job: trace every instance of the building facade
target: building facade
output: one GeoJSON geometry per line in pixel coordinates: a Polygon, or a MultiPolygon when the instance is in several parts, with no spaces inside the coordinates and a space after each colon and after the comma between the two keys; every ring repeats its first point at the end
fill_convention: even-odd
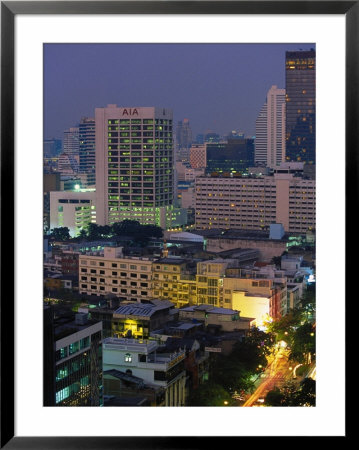
{"type": "Polygon", "coordinates": [[[76,159],[77,163],[79,163],[79,128],[78,126],[76,127],[72,127],[64,131],[63,140],[63,152],[67,154],[68,155],[70,155],[76,159]]]}
{"type": "Polygon", "coordinates": [[[95,143],[95,118],[90,118],[85,117],[81,119],[79,126],[79,171],[82,173],[87,174],[87,186],[94,186],[96,178],[96,166],[95,143]]]}
{"type": "Polygon", "coordinates": [[[255,159],[255,162],[262,164],[267,167],[274,167],[278,166],[285,161],[285,122],[286,118],[285,113],[285,90],[276,88],[278,86],[272,86],[268,92],[265,104],[264,104],[256,121],[255,159]]]}
{"type": "Polygon", "coordinates": [[[145,299],[153,298],[152,273],[152,259],[135,257],[125,258],[122,255],[122,249],[113,247],[105,247],[104,253],[80,255],[79,260],[79,292],[83,294],[94,295],[99,295],[114,294],[122,300],[130,300],[135,301],[145,299]]]}
{"type": "Polygon", "coordinates": [[[196,198],[195,202],[196,218],[196,227],[202,229],[213,228],[259,230],[266,229],[272,224],[277,223],[283,225],[285,231],[302,233],[315,228],[315,213],[316,209],[315,192],[315,181],[296,176],[288,170],[284,169],[283,173],[279,172],[271,176],[262,176],[250,178],[222,177],[200,177],[196,179],[196,198]]]}
{"type": "Polygon", "coordinates": [[[81,230],[85,228],[91,223],[96,223],[96,209],[95,202],[96,198],[95,191],[90,189],[75,191],[58,191],[50,192],[50,229],[61,227],[68,227],[70,235],[73,237],[77,236],[81,230]]]}
{"type": "Polygon", "coordinates": [[[185,406],[185,393],[186,374],[184,366],[185,351],[180,351],[172,353],[162,353],[158,352],[160,346],[154,341],[141,340],[108,338],[104,340],[103,347],[104,358],[103,367],[104,371],[115,369],[124,372],[142,379],[148,385],[152,385],[162,387],[165,391],[165,401],[164,406],[185,406]]]}
{"type": "Polygon", "coordinates": [[[286,52],[285,70],[286,78],[286,161],[302,161],[311,164],[315,164],[315,156],[316,140],[315,136],[316,124],[316,51],[313,49],[309,51],[293,51],[286,52]]]}
{"type": "Polygon", "coordinates": [[[85,314],[77,314],[74,321],[55,325],[55,361],[56,365],[55,370],[56,381],[55,406],[103,406],[103,398],[102,361],[102,322],[88,321],[85,314]]]}
{"type": "Polygon", "coordinates": [[[110,224],[127,219],[136,220],[143,224],[153,224],[165,228],[173,223],[185,221],[182,211],[176,210],[174,204],[173,134],[173,115],[170,109],[147,107],[134,107],[126,108],[109,105],[104,108],[96,108],[95,112],[96,130],[96,189],[98,201],[97,222],[100,225],[110,224]]]}

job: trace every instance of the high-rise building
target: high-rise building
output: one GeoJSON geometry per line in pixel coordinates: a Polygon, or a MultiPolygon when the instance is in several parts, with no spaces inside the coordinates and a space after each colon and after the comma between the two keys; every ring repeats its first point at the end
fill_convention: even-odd
{"type": "Polygon", "coordinates": [[[255,162],[269,167],[273,167],[278,166],[285,161],[285,90],[276,88],[278,86],[272,86],[268,92],[265,104],[263,106],[256,121],[255,159],[255,162]]]}
{"type": "Polygon", "coordinates": [[[79,163],[79,127],[72,127],[67,130],[64,131],[63,146],[63,152],[74,157],[79,163]]]}
{"type": "Polygon", "coordinates": [[[192,131],[189,122],[189,120],[185,118],[183,121],[179,121],[177,125],[176,132],[176,147],[177,149],[190,148],[192,144],[192,131]]]}
{"type": "Polygon", "coordinates": [[[313,48],[309,51],[290,51],[286,52],[286,64],[285,68],[286,76],[286,161],[300,161],[315,165],[315,151],[316,143],[315,132],[316,110],[316,53],[313,48]]]}
{"type": "Polygon", "coordinates": [[[88,186],[92,186],[95,185],[95,119],[91,118],[83,117],[79,125],[79,172],[88,174],[88,186]]]}
{"type": "Polygon", "coordinates": [[[165,228],[179,220],[185,221],[185,217],[180,218],[181,211],[175,211],[173,204],[174,200],[173,138],[172,133],[173,114],[171,110],[163,108],[147,107],[117,107],[117,105],[109,105],[104,108],[96,108],[95,112],[96,130],[96,183],[97,205],[97,221],[99,225],[111,224],[127,219],[136,220],[143,224],[153,224],[165,228]]]}

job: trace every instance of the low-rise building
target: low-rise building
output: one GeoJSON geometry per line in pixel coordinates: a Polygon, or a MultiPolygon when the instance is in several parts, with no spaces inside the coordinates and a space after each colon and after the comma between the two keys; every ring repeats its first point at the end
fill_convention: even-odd
{"type": "Polygon", "coordinates": [[[83,189],[76,191],[56,191],[50,192],[50,229],[61,227],[67,227],[71,236],[74,237],[78,235],[82,229],[86,228],[91,223],[96,223],[96,194],[94,189],[83,189]]]}
{"type": "Polygon", "coordinates": [[[154,385],[165,388],[165,406],[185,406],[185,391],[186,373],[184,367],[185,351],[183,350],[171,353],[159,353],[160,348],[157,342],[148,340],[140,340],[119,338],[106,338],[103,343],[103,371],[115,369],[137,377],[143,379],[145,384],[154,385]]]}
{"type": "Polygon", "coordinates": [[[121,300],[127,300],[136,301],[153,298],[152,273],[152,265],[153,259],[149,258],[133,257],[123,257],[122,247],[105,247],[103,252],[92,254],[80,255],[79,260],[79,292],[88,295],[94,294],[99,295],[114,294],[121,300]]]}
{"type": "Polygon", "coordinates": [[[179,310],[179,319],[182,320],[198,321],[204,323],[206,327],[217,326],[220,332],[248,331],[253,324],[254,320],[253,316],[241,317],[240,312],[237,310],[226,308],[215,307],[207,304],[201,304],[203,305],[185,307],[179,310]]]}
{"type": "Polygon", "coordinates": [[[105,402],[104,406],[165,406],[165,389],[159,386],[146,384],[142,378],[137,377],[116,369],[105,370],[103,374],[104,384],[104,396],[105,402]]]}

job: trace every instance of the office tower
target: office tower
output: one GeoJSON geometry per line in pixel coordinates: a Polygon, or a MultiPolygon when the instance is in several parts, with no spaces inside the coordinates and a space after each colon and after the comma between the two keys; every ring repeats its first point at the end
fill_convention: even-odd
{"type": "Polygon", "coordinates": [[[95,119],[91,118],[83,117],[79,125],[79,172],[88,174],[88,186],[92,186],[95,185],[95,119]]]}
{"type": "Polygon", "coordinates": [[[189,124],[189,120],[185,118],[183,121],[179,121],[177,125],[176,132],[176,147],[177,149],[190,148],[192,143],[192,132],[191,128],[189,124]]]}
{"type": "Polygon", "coordinates": [[[316,109],[316,51],[312,49],[309,51],[293,51],[286,52],[286,161],[300,161],[315,165],[315,148],[316,144],[315,133],[316,109]]]}
{"type": "Polygon", "coordinates": [[[101,225],[110,224],[127,219],[136,220],[143,224],[153,224],[164,228],[179,218],[173,208],[174,196],[174,180],[173,157],[172,128],[173,115],[171,110],[162,108],[148,107],[130,107],[126,108],[109,105],[104,108],[96,108],[95,112],[96,130],[96,163],[97,223],[101,225]]]}
{"type": "Polygon", "coordinates": [[[64,131],[63,146],[63,152],[74,157],[79,163],[79,127],[72,127],[67,130],[64,131]]]}
{"type": "Polygon", "coordinates": [[[263,165],[267,167],[273,167],[278,166],[285,161],[285,90],[276,88],[278,86],[272,86],[267,94],[266,101],[257,117],[256,124],[255,159],[255,163],[263,165]]]}
{"type": "Polygon", "coordinates": [[[267,165],[267,102],[265,102],[261,109],[259,114],[256,120],[255,130],[255,164],[265,166],[267,165]]]}

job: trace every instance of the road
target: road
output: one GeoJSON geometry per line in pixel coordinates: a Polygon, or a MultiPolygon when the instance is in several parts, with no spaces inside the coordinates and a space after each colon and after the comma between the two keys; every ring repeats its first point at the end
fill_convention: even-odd
{"type": "Polygon", "coordinates": [[[276,386],[280,387],[288,378],[292,376],[292,373],[289,368],[290,364],[288,361],[288,352],[284,349],[280,349],[275,356],[272,356],[265,371],[263,373],[261,379],[262,381],[252,395],[247,399],[243,405],[245,407],[260,406],[259,399],[264,399],[268,392],[276,386]]]}

